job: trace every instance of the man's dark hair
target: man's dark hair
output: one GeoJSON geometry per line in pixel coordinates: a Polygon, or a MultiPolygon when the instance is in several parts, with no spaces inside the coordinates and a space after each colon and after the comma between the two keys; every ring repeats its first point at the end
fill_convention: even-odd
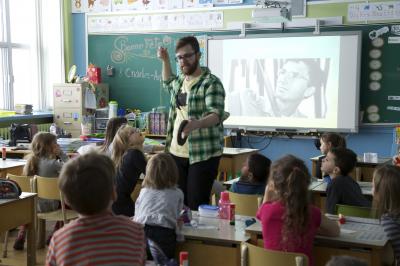
{"type": "Polygon", "coordinates": [[[71,160],[64,165],[60,174],[59,181],[59,187],[69,205],[80,214],[87,215],[95,215],[107,209],[112,199],[112,195],[114,187],[115,168],[113,162],[108,156],[93,152],[83,155],[71,160]]]}
{"type": "Polygon", "coordinates": [[[284,63],[289,62],[294,62],[298,63],[302,62],[303,63],[307,66],[309,79],[308,84],[309,87],[314,87],[318,90],[320,88],[323,82],[323,72],[321,68],[319,59],[307,58],[301,58],[297,59],[289,59],[284,63]]]}
{"type": "Polygon", "coordinates": [[[355,166],[357,162],[357,156],[352,150],[344,148],[333,148],[329,151],[335,156],[334,160],[335,166],[339,168],[341,173],[341,175],[345,176],[349,174],[353,169],[355,166]]]}
{"type": "Polygon", "coordinates": [[[266,183],[269,173],[271,164],[271,160],[263,155],[258,153],[255,153],[248,156],[248,164],[249,172],[251,172],[253,176],[253,181],[259,183],[266,183]]]}
{"type": "Polygon", "coordinates": [[[183,47],[187,45],[190,45],[193,49],[195,53],[199,53],[200,51],[200,49],[198,41],[196,37],[192,36],[185,36],[187,37],[180,38],[177,43],[176,46],[175,52],[176,52],[183,47]]]}

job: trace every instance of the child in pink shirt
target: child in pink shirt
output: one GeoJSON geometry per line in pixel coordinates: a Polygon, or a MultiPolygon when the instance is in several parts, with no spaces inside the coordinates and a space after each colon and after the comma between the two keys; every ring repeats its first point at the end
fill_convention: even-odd
{"type": "Polygon", "coordinates": [[[265,192],[263,203],[258,210],[257,217],[262,222],[262,230],[265,249],[302,253],[308,256],[309,260],[309,265],[314,265],[312,254],[313,240],[317,233],[329,236],[338,236],[340,232],[338,223],[325,217],[318,208],[312,206],[309,200],[308,189],[310,182],[310,175],[303,161],[292,155],[287,155],[273,163],[271,170],[267,188],[265,192]]]}

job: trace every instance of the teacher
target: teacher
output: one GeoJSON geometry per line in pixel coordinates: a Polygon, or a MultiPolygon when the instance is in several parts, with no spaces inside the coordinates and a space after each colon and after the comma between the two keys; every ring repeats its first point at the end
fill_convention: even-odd
{"type": "Polygon", "coordinates": [[[197,39],[191,35],[178,40],[175,51],[175,59],[180,68],[181,73],[178,77],[172,74],[167,48],[159,47],[158,56],[162,62],[162,77],[164,86],[171,94],[166,144],[166,151],[170,152],[179,170],[179,188],[183,191],[185,204],[192,210],[197,210],[199,205],[209,203],[212,185],[217,175],[219,162],[223,151],[223,120],[227,118],[228,114],[224,112],[225,91],[221,82],[217,77],[213,75],[207,67],[200,67],[199,62],[201,55],[197,39]]]}

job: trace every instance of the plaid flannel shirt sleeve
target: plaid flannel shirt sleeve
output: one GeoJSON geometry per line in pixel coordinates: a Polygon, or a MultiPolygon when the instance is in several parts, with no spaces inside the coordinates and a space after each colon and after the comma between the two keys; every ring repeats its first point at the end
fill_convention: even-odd
{"type": "Polygon", "coordinates": [[[225,111],[224,113],[225,92],[222,84],[219,80],[215,80],[214,82],[209,85],[205,94],[206,114],[215,113],[218,115],[220,122],[224,121],[224,117],[225,111]]]}

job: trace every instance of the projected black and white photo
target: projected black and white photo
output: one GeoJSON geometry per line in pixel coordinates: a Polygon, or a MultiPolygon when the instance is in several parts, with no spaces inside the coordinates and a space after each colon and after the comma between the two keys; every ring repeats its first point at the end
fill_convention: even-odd
{"type": "Polygon", "coordinates": [[[226,128],[237,128],[253,130],[300,129],[318,131],[335,130],[355,132],[358,126],[361,37],[360,32],[331,32],[318,35],[307,33],[298,33],[254,35],[243,38],[231,36],[217,38],[208,40],[207,59],[208,66],[213,73],[221,79],[225,89],[225,110],[231,114],[223,123],[226,128]]]}
{"type": "Polygon", "coordinates": [[[327,78],[329,73],[330,58],[296,58],[274,59],[238,59],[231,59],[231,65],[228,90],[226,101],[226,110],[233,115],[245,115],[276,117],[320,118],[325,118],[328,107],[327,104],[325,91],[327,78]]]}

